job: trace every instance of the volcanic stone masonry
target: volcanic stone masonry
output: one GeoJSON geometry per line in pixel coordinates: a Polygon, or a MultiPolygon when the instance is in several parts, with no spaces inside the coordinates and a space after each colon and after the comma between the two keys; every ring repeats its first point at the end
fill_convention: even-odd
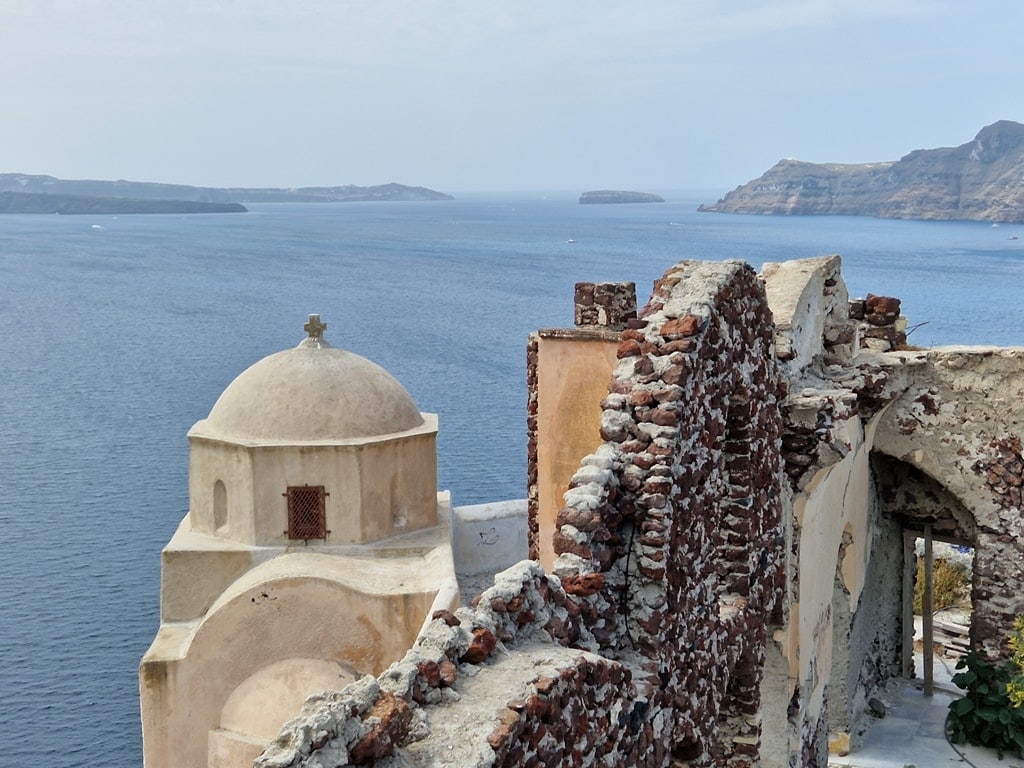
{"type": "MultiPolygon", "coordinates": [[[[826,766],[830,733],[855,738],[875,687],[907,671],[902,586],[909,542],[929,525],[939,536],[975,547],[972,641],[997,653],[1014,615],[1024,612],[1024,524],[1021,510],[1024,422],[1024,349],[966,348],[910,349],[898,299],[877,296],[849,301],[837,256],[767,265],[760,276],[743,262],[679,262],[656,281],[650,301],[634,316],[630,284],[579,284],[576,293],[576,329],[562,334],[567,342],[611,344],[615,352],[607,387],[594,425],[596,449],[581,457],[551,525],[552,566],[528,559],[499,574],[471,607],[436,612],[406,656],[381,674],[311,699],[256,762],[257,768],[324,768],[328,766],[659,766],[826,766]]],[[[537,484],[541,429],[538,336],[527,349],[530,552],[541,553],[537,484]]]]}

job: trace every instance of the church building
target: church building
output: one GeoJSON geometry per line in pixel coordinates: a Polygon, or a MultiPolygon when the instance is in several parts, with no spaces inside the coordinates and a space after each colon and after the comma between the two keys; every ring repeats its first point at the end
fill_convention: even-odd
{"type": "Polygon", "coordinates": [[[328,344],[319,315],[311,315],[299,346],[267,356],[244,371],[227,387],[207,416],[190,429],[189,510],[162,554],[161,625],[140,666],[140,683],[145,768],[224,768],[249,765],[311,694],[340,687],[366,674],[378,675],[409,648],[434,610],[459,604],[448,526],[450,501],[436,490],[436,414],[421,413],[404,387],[379,365],[328,344]]]}

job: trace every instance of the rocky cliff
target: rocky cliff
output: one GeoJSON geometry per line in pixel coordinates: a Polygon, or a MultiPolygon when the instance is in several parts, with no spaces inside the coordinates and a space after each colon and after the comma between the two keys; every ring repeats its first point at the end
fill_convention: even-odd
{"type": "Polygon", "coordinates": [[[864,215],[888,218],[1024,222],[1024,124],[1001,120],[982,129],[973,140],[957,147],[913,151],[897,161],[861,164],[818,164],[789,159],[782,160],[760,177],[733,190],[712,206],[699,206],[702,211],[737,213],[864,215]]]}

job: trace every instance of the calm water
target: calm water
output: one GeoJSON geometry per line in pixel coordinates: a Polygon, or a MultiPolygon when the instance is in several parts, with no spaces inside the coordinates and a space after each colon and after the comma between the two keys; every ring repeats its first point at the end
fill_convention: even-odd
{"type": "Polygon", "coordinates": [[[99,760],[112,768],[141,765],[136,668],[158,625],[159,553],[187,508],[187,433],[236,374],[264,355],[298,343],[307,313],[318,311],[329,324],[329,340],[384,365],[406,385],[420,408],[440,414],[439,481],[459,505],[525,495],[525,339],[531,329],[571,325],[573,284],[578,280],[636,280],[642,303],[652,281],[677,259],[744,259],[754,263],[840,252],[851,292],[900,295],[917,344],[982,343],[1024,346],[1024,240],[1009,240],[1014,228],[979,224],[902,222],[852,218],[774,218],[696,214],[694,198],[647,206],[580,206],[573,200],[522,196],[441,203],[254,206],[250,214],[182,217],[0,217],[0,733],[4,765],[81,766],[99,760]]]}

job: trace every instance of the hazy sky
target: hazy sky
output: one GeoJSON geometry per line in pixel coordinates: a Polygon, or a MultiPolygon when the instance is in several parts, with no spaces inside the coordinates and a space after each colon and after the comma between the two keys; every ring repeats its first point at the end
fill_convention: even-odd
{"type": "Polygon", "coordinates": [[[0,169],[75,178],[119,178],[212,185],[283,186],[401,182],[443,190],[728,189],[757,176],[784,156],[814,161],[859,162],[895,159],[915,148],[958,145],[998,118],[1024,121],[1024,4],[1018,0],[587,0],[502,1],[377,0],[0,0],[0,169]]]}

